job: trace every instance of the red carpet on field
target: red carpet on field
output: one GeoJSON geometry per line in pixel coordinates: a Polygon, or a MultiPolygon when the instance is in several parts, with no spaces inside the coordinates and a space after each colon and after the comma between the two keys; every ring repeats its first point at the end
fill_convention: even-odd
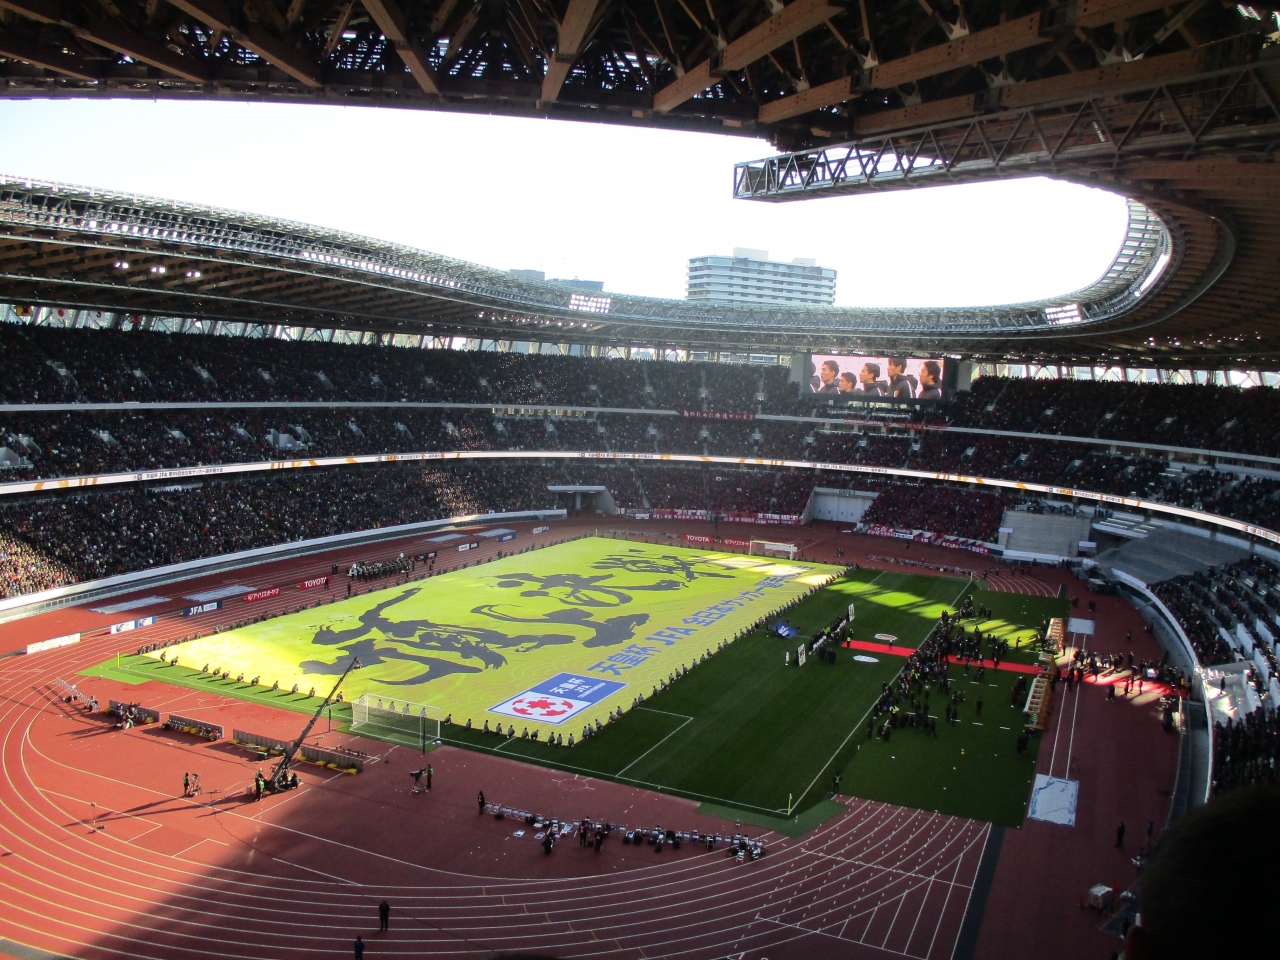
{"type": "MultiPolygon", "coordinates": [[[[846,648],[892,655],[906,657],[915,652],[915,648],[892,646],[886,644],[857,640],[848,640],[841,645],[846,648]]],[[[1039,666],[1004,662],[998,665],[991,660],[984,660],[981,664],[989,669],[1032,674],[1038,674],[1042,671],[1039,666]]],[[[953,664],[963,664],[963,659],[950,655],[947,660],[953,664]]],[[[977,662],[970,661],[971,666],[977,667],[977,662]]]]}

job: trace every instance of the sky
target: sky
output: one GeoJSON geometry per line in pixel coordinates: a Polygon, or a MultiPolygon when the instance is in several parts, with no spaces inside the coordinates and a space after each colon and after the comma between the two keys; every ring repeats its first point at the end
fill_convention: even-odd
{"type": "Polygon", "coordinates": [[[1119,248],[1126,226],[1126,204],[1114,194],[1070,184],[1033,179],[774,204],[732,200],[732,165],[776,152],[763,140],[596,124],[374,108],[271,104],[121,100],[0,101],[0,172],[253,212],[353,232],[495,267],[543,270],[549,277],[600,280],[612,292],[682,299],[688,259],[747,247],[768,250],[771,259],[811,258],[838,271],[836,305],[873,307],[970,306],[1018,302],[1069,293],[1101,277],[1119,248]]]}

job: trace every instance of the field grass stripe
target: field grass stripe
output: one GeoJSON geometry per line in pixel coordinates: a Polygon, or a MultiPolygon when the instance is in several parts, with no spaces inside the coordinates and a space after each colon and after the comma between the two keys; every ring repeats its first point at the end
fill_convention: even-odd
{"type": "MultiPolygon", "coordinates": [[[[663,711],[650,710],[647,712],[662,713],[669,716],[683,717],[684,722],[678,726],[626,766],[616,774],[620,776],[643,759],[690,723],[695,718],[663,711]]],[[[644,706],[636,709],[645,710],[644,706]]]]}
{"type": "MultiPolygon", "coordinates": [[[[852,729],[841,744],[815,776],[806,789],[792,805],[792,809],[800,806],[803,800],[856,733],[861,729],[861,725],[874,708],[876,700],[873,702],[852,729]]],[[[948,607],[953,608],[963,595],[973,587],[973,578],[969,578],[948,607]]],[[[890,681],[891,686],[895,683],[905,669],[906,663],[904,659],[903,665],[890,681]]],[[[931,626],[919,643],[921,645],[926,642],[936,627],[936,624],[931,626]]]]}

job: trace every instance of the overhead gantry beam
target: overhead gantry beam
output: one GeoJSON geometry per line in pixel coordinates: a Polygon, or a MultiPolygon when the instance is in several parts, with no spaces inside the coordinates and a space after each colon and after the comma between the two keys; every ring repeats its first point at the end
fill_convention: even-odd
{"type": "Polygon", "coordinates": [[[1015,110],[1043,103],[1106,95],[1117,96],[1148,89],[1152,83],[1173,81],[1200,72],[1203,68],[1198,51],[1187,50],[1009,86],[993,92],[995,96],[980,101],[978,94],[969,94],[861,116],[854,120],[855,136],[865,136],[973,117],[985,109],[1015,110]]]}
{"type": "Polygon", "coordinates": [[[255,22],[249,23],[247,30],[241,30],[235,25],[233,12],[219,0],[169,0],[174,6],[213,29],[229,36],[238,44],[308,87],[319,88],[323,85],[317,66],[255,22]]]}
{"type": "Polygon", "coordinates": [[[73,28],[75,35],[98,45],[176,76],[197,83],[207,83],[209,78],[203,65],[160,44],[140,36],[122,27],[103,21],[94,21],[87,27],[77,26],[73,28]]]}
{"type": "MultiPolygon", "coordinates": [[[[775,123],[858,98],[864,91],[890,89],[963,67],[970,67],[987,60],[1048,43],[1060,32],[1075,27],[1096,27],[1166,7],[1169,3],[1158,0],[1078,0],[1075,20],[1059,24],[1048,20],[1048,14],[1032,14],[877,65],[859,75],[846,76],[761,106],[758,116],[760,123],[775,123]]],[[[927,110],[921,111],[929,121],[951,118],[941,106],[942,113],[932,117],[927,110]]]]}
{"type": "Polygon", "coordinates": [[[658,91],[654,98],[654,111],[664,114],[715,84],[720,75],[740,70],[758,60],[843,11],[842,7],[825,0],[796,0],[781,11],[726,45],[718,57],[705,60],[688,70],[679,79],[658,91]]]}
{"type": "Polygon", "coordinates": [[[0,10],[7,10],[29,19],[48,24],[61,24],[61,20],[58,7],[50,0],[0,0],[0,10]]]}
{"type": "MultiPolygon", "coordinates": [[[[547,70],[542,83],[541,100],[552,103],[558,98],[560,90],[574,63],[581,52],[594,16],[600,4],[600,0],[570,0],[564,19],[558,24],[559,34],[555,48],[548,61],[547,70]]],[[[641,56],[638,50],[635,55],[641,56]]]]}
{"type": "Polygon", "coordinates": [[[388,41],[393,44],[399,56],[424,92],[432,96],[439,96],[440,89],[426,53],[419,41],[409,35],[406,17],[394,0],[362,0],[364,6],[388,41]]]}
{"type": "Polygon", "coordinates": [[[57,52],[49,48],[42,48],[5,35],[0,33],[0,56],[22,61],[67,76],[87,81],[96,81],[99,77],[78,59],[57,52]]]}
{"type": "MultiPolygon", "coordinates": [[[[48,0],[0,0],[0,7],[39,22],[63,26],[79,37],[104,48],[183,79],[198,83],[208,82],[207,72],[201,64],[176,52],[161,44],[143,37],[124,27],[101,20],[93,20],[87,25],[63,19],[59,7],[48,0]]],[[[75,77],[80,75],[62,70],[52,64],[41,64],[75,77]]],[[[28,57],[19,57],[29,62],[34,62],[28,57]]]]}

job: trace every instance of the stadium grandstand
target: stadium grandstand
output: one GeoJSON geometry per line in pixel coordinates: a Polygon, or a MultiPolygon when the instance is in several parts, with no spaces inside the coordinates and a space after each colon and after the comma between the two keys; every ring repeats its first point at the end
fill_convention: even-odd
{"type": "Polygon", "coordinates": [[[1231,877],[1185,853],[1215,815],[1280,783],[1280,163],[1280,18],[1276,6],[1146,0],[692,3],[219,0],[0,0],[0,98],[234,99],[492,113],[766,138],[779,152],[731,171],[735,204],[791,203],[1038,176],[1103,188],[1124,197],[1128,222],[1114,259],[1093,283],[1061,297],[978,307],[744,305],[607,292],[299,222],[15,175],[0,174],[0,622],[4,630],[0,957],[87,960],[315,955],[779,957],[1176,957],[1233,951],[1233,891],[1195,885],[1231,877]],[[1201,913],[1169,919],[1170,876],[1205,899],[1201,913]]]}

